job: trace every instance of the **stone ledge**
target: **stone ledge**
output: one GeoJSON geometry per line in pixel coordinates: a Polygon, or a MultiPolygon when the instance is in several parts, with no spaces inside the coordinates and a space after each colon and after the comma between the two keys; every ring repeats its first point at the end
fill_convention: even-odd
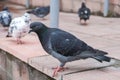
{"type": "Polygon", "coordinates": [[[0,51],[0,80],[56,80],[52,78],[37,70],[26,63],[17,58],[9,53],[5,51],[1,50],[0,51]]]}
{"type": "MultiPolygon", "coordinates": [[[[55,78],[58,80],[60,80],[58,79],[62,76],[61,75],[65,76],[66,75],[72,75],[72,74],[74,75],[78,73],[80,73],[86,71],[90,71],[95,69],[99,69],[107,67],[112,66],[115,64],[116,64],[116,60],[112,59],[112,61],[110,63],[106,62],[101,63],[93,59],[88,59],[84,60],[79,60],[67,63],[65,66],[66,67],[70,68],[69,69],[62,72],[59,72],[57,76],[55,78]]],[[[36,57],[29,59],[29,64],[37,69],[42,72],[52,77],[53,71],[53,69],[51,68],[58,66],[59,66],[59,61],[51,56],[39,56],[41,57],[36,57]]],[[[70,80],[68,79],[63,79],[66,80],[70,80]]],[[[75,80],[80,80],[78,79],[77,79],[75,80]]]]}

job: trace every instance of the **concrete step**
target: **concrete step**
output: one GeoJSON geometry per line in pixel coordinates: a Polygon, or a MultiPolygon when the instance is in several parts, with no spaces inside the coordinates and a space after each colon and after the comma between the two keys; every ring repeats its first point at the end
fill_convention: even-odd
{"type": "MultiPolygon", "coordinates": [[[[78,76],[78,74],[81,74],[79,73],[93,70],[98,69],[98,70],[102,68],[106,68],[105,69],[108,67],[112,66],[116,64],[116,60],[112,59],[110,63],[106,62],[101,63],[93,59],[88,59],[84,60],[79,60],[67,63],[65,66],[66,67],[70,68],[62,72],[59,72],[57,76],[54,77],[58,80],[62,77],[60,76],[66,76],[67,74],[67,77],[73,75],[78,76]]],[[[53,73],[54,70],[51,68],[59,66],[60,64],[58,60],[49,55],[50,56],[42,56],[30,58],[28,63],[32,66],[41,71],[42,72],[43,72],[48,75],[52,77],[53,73]]],[[[75,78],[71,78],[71,79],[63,77],[64,78],[66,78],[62,80],[72,80],[75,78]]],[[[81,79],[83,78],[77,77],[81,79]]],[[[80,79],[75,79],[78,80],[80,79]]]]}

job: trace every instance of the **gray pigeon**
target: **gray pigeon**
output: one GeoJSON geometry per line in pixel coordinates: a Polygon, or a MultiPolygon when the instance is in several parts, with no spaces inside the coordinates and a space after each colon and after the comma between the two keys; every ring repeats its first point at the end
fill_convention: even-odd
{"type": "Polygon", "coordinates": [[[80,19],[80,23],[82,19],[83,20],[85,21],[85,24],[87,20],[89,20],[91,13],[90,9],[87,7],[86,6],[84,2],[82,2],[82,4],[78,11],[78,15],[80,19]]]}
{"type": "Polygon", "coordinates": [[[0,22],[3,27],[9,27],[10,23],[12,19],[12,16],[9,10],[8,11],[8,7],[4,7],[0,13],[0,22]]]}
{"type": "Polygon", "coordinates": [[[45,6],[47,7],[36,7],[36,8],[26,12],[32,14],[38,17],[43,19],[43,18],[49,14],[50,10],[50,6],[45,6]]]}
{"type": "Polygon", "coordinates": [[[49,28],[47,27],[43,24],[39,22],[34,22],[30,24],[31,31],[29,32],[35,32],[37,34],[40,41],[43,47],[46,52],[59,60],[61,64],[60,65],[54,72],[53,76],[55,76],[57,72],[64,69],[64,65],[68,62],[69,62],[82,59],[92,58],[100,62],[101,62],[105,61],[110,62],[111,58],[104,55],[108,54],[109,53],[99,50],[95,49],[88,45],[83,41],[77,38],[73,35],[65,31],[55,28],[49,28]]]}

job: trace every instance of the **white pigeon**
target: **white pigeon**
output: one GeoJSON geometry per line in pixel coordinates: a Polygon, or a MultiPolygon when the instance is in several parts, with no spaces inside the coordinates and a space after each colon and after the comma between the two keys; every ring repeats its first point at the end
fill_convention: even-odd
{"type": "Polygon", "coordinates": [[[31,20],[30,15],[27,13],[26,12],[23,16],[15,18],[11,21],[10,25],[7,36],[5,37],[10,37],[10,36],[15,38],[17,42],[17,44],[22,44],[21,38],[28,34],[29,30],[30,30],[30,26],[31,20]]]}

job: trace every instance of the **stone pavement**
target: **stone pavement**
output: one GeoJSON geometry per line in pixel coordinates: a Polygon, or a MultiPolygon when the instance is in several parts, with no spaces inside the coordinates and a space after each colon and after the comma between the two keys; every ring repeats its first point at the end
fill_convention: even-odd
{"type": "MultiPolygon", "coordinates": [[[[120,42],[120,18],[107,18],[96,16],[91,16],[90,20],[88,24],[89,25],[80,25],[78,15],[74,13],[65,13],[61,12],[60,15],[60,19],[59,28],[66,31],[71,33],[91,46],[98,49],[106,51],[110,54],[107,55],[113,58],[111,62],[109,63],[106,62],[100,63],[95,60],[91,59],[74,61],[74,62],[67,63],[65,66],[70,68],[68,70],[58,73],[58,76],[55,77],[55,79],[71,80],[103,80],[101,79],[108,80],[119,80],[120,76],[120,42]]],[[[6,38],[7,30],[5,30],[1,25],[0,28],[0,48],[8,52],[13,55],[32,66],[46,74],[50,76],[52,76],[53,71],[51,68],[59,65],[59,61],[46,53],[43,49],[36,35],[36,34],[33,33],[29,34],[23,38],[22,39],[24,42],[25,43],[21,45],[17,45],[14,38],[6,38]]],[[[50,23],[49,14],[46,18],[46,20],[42,20],[38,18],[37,18],[33,15],[31,15],[33,23],[34,21],[38,21],[42,22],[48,26],[49,26],[50,23]]],[[[25,11],[21,10],[16,12],[13,11],[13,15],[14,17],[23,15],[25,11]]]]}

